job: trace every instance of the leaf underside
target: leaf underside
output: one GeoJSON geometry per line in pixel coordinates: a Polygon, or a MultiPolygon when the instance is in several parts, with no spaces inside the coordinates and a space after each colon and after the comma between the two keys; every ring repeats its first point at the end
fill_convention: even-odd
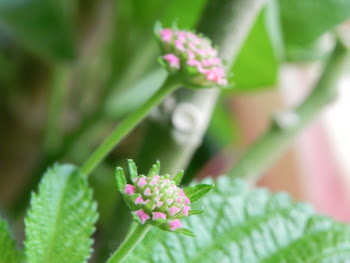
{"type": "Polygon", "coordinates": [[[329,218],[315,215],[310,207],[304,204],[292,202],[287,194],[270,194],[265,188],[251,191],[240,181],[222,177],[217,180],[215,188],[198,203],[206,210],[204,214],[183,219],[184,226],[196,234],[195,239],[171,233],[165,233],[155,228],[152,229],[131,255],[127,258],[126,262],[145,262],[189,262],[193,263],[200,262],[236,262],[248,263],[261,262],[346,262],[350,257],[350,230],[348,226],[335,222],[329,218]]]}
{"type": "Polygon", "coordinates": [[[22,259],[22,255],[20,251],[16,249],[16,242],[12,237],[11,233],[10,233],[8,225],[6,221],[0,218],[0,263],[18,263],[23,262],[22,259]]]}
{"type": "Polygon", "coordinates": [[[28,263],[77,263],[86,262],[92,251],[91,246],[93,242],[90,236],[94,231],[94,224],[97,219],[96,204],[92,199],[92,192],[89,187],[86,180],[78,169],[70,165],[56,165],[46,172],[39,186],[38,193],[32,194],[30,209],[25,220],[26,232],[25,250],[28,263]]]}

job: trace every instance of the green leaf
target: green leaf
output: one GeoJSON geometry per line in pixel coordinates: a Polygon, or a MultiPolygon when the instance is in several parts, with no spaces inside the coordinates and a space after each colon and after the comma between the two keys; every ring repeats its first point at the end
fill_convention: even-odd
{"type": "Polygon", "coordinates": [[[160,171],[160,164],[159,159],[156,163],[156,164],[153,165],[149,172],[147,176],[159,175],[160,171]]]}
{"type": "Polygon", "coordinates": [[[17,245],[15,240],[13,239],[8,226],[7,222],[1,218],[0,219],[0,263],[18,263],[23,262],[23,259],[22,254],[16,247],[17,245]]]}
{"type": "Polygon", "coordinates": [[[180,229],[177,229],[173,232],[178,233],[179,233],[186,236],[194,237],[196,236],[191,230],[183,228],[178,228],[180,229]]]}
{"type": "Polygon", "coordinates": [[[259,15],[256,20],[242,47],[241,51],[239,53],[231,70],[232,73],[228,80],[234,85],[234,90],[242,90],[244,91],[254,89],[267,87],[275,85],[277,82],[277,76],[279,64],[274,48],[268,28],[266,10],[264,9],[259,15]]]}
{"type": "Polygon", "coordinates": [[[182,169],[175,177],[173,180],[174,181],[176,185],[179,185],[180,184],[182,179],[184,175],[184,171],[182,169]]]}
{"type": "Polygon", "coordinates": [[[131,180],[133,181],[138,175],[137,167],[134,161],[130,159],[126,160],[128,161],[128,166],[130,177],[131,180]]]}
{"type": "Polygon", "coordinates": [[[188,216],[197,215],[201,214],[205,211],[204,210],[192,209],[188,212],[188,216]]]}
{"type": "Polygon", "coordinates": [[[42,0],[2,0],[0,3],[0,23],[5,30],[10,34],[17,38],[23,45],[37,54],[42,57],[52,59],[69,60],[75,57],[75,48],[72,25],[68,22],[68,18],[63,16],[63,10],[60,10],[60,5],[54,1],[42,0]]]}
{"type": "Polygon", "coordinates": [[[56,165],[46,172],[39,186],[38,193],[33,193],[29,211],[25,221],[25,232],[26,234],[25,247],[26,256],[29,263],[76,263],[86,262],[92,251],[91,246],[93,242],[90,237],[94,230],[94,224],[97,219],[96,204],[92,199],[92,192],[88,185],[87,180],[79,170],[71,165],[56,165]]]}
{"type": "Polygon", "coordinates": [[[303,44],[307,44],[314,41],[321,35],[347,19],[350,18],[350,1],[338,0],[292,0],[294,1],[286,0],[279,0],[280,6],[281,23],[283,32],[284,40],[286,43],[303,44]]]}
{"type": "Polygon", "coordinates": [[[304,204],[292,202],[286,193],[271,194],[265,189],[249,190],[247,186],[240,181],[225,177],[221,177],[217,180],[215,189],[199,202],[204,209],[206,213],[181,220],[184,226],[196,234],[196,238],[189,238],[164,232],[155,228],[152,229],[127,259],[125,263],[144,263],[149,262],[158,263],[162,262],[173,263],[177,262],[190,263],[199,262],[203,263],[222,262],[248,263],[303,262],[346,262],[350,257],[350,230],[349,226],[335,222],[328,218],[315,215],[310,207],[304,204]]]}
{"type": "Polygon", "coordinates": [[[184,191],[185,195],[188,197],[191,202],[192,203],[193,203],[199,200],[211,190],[215,187],[213,185],[205,184],[199,184],[194,186],[186,188],[184,191]]]}
{"type": "Polygon", "coordinates": [[[123,169],[121,167],[117,167],[116,170],[115,174],[117,185],[118,190],[122,193],[123,193],[127,182],[126,181],[125,175],[123,169]]]}

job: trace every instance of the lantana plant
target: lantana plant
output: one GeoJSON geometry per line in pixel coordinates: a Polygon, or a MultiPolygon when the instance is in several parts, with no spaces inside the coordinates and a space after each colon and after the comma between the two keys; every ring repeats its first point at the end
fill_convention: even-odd
{"type": "Polygon", "coordinates": [[[190,31],[184,31],[173,28],[162,28],[160,24],[156,24],[155,29],[155,34],[160,44],[162,52],[162,55],[159,60],[162,65],[168,70],[171,75],[175,75],[182,80],[184,85],[194,88],[199,88],[217,86],[224,87],[228,84],[221,59],[218,56],[217,50],[212,45],[209,39],[200,34],[196,34],[190,31]]]}
{"type": "Polygon", "coordinates": [[[204,184],[200,184],[183,189],[179,188],[179,185],[183,176],[184,172],[180,171],[173,179],[168,174],[160,175],[160,162],[155,163],[147,175],[138,174],[136,165],[132,160],[128,160],[128,164],[131,184],[127,182],[123,169],[119,166],[116,170],[116,179],[118,189],[123,196],[127,204],[132,211],[133,216],[136,222],[143,225],[150,224],[163,230],[180,233],[185,235],[194,236],[194,234],[188,229],[183,228],[180,219],[193,215],[201,214],[203,210],[192,209],[191,205],[200,199],[212,189],[214,185],[204,184]]]}

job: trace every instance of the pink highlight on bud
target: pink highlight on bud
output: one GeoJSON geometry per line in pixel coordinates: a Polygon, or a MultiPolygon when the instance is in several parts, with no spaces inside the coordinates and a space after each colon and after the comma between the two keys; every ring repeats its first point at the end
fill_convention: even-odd
{"type": "Polygon", "coordinates": [[[180,40],[175,40],[174,44],[175,42],[175,48],[180,51],[183,52],[187,51],[186,50],[183,44],[180,40]]]}
{"type": "Polygon", "coordinates": [[[179,189],[179,195],[181,196],[185,196],[185,195],[182,189],[179,189]]]}
{"type": "Polygon", "coordinates": [[[159,190],[160,192],[159,187],[156,186],[154,189],[154,192],[157,194],[159,194],[159,190]]]}
{"type": "Polygon", "coordinates": [[[147,183],[146,179],[142,177],[143,178],[140,178],[137,184],[138,186],[143,187],[147,184],[147,183]]]}
{"type": "Polygon", "coordinates": [[[180,67],[180,62],[178,57],[173,54],[167,54],[163,56],[163,59],[168,63],[170,67],[177,69],[181,68],[180,67]]]}
{"type": "Polygon", "coordinates": [[[157,207],[161,207],[164,203],[165,202],[159,201],[157,203],[157,207]]]}
{"type": "Polygon", "coordinates": [[[136,198],[134,203],[137,205],[138,204],[144,204],[144,201],[142,197],[140,196],[136,198]]]}
{"type": "Polygon", "coordinates": [[[152,177],[156,180],[159,180],[160,178],[160,176],[159,175],[155,175],[152,177]]]}
{"type": "Polygon", "coordinates": [[[168,184],[169,182],[170,184],[170,180],[169,179],[165,179],[164,182],[168,184]]]}
{"type": "Polygon", "coordinates": [[[195,59],[195,55],[193,51],[189,50],[188,49],[187,54],[189,60],[194,59],[195,59]]]}
{"type": "Polygon", "coordinates": [[[170,43],[172,39],[172,30],[168,28],[166,28],[161,30],[160,29],[160,33],[161,39],[165,42],[170,43]]]}
{"type": "MultiPolygon", "coordinates": [[[[225,83],[225,79],[224,78],[225,74],[223,70],[220,68],[216,67],[211,69],[205,72],[207,80],[213,81],[220,85],[223,85],[219,83],[225,83]]],[[[227,81],[226,82],[227,84],[227,81]]]]}
{"type": "Polygon", "coordinates": [[[148,199],[144,201],[144,205],[147,205],[150,201],[150,199],[148,199]]]}
{"type": "Polygon", "coordinates": [[[177,229],[177,228],[181,228],[182,226],[182,225],[179,219],[175,219],[175,220],[169,222],[170,230],[173,231],[177,229]]]}
{"type": "Polygon", "coordinates": [[[133,195],[135,192],[135,187],[132,185],[128,184],[125,186],[124,193],[128,195],[133,195]]]}
{"type": "Polygon", "coordinates": [[[151,179],[150,185],[155,185],[159,183],[159,180],[155,179],[153,179],[152,181],[151,179]]]}
{"type": "Polygon", "coordinates": [[[176,33],[176,35],[179,41],[181,41],[183,43],[187,42],[186,34],[187,33],[183,32],[180,31],[176,33]]]}
{"type": "Polygon", "coordinates": [[[170,199],[167,200],[168,205],[171,205],[174,201],[174,200],[170,198],[170,199]]]}
{"type": "Polygon", "coordinates": [[[168,209],[170,210],[168,210],[171,216],[175,215],[176,214],[180,211],[180,208],[179,208],[175,206],[172,207],[168,209]]]}
{"type": "Polygon", "coordinates": [[[161,219],[166,220],[166,214],[165,214],[161,212],[154,212],[152,213],[153,217],[152,215],[152,220],[154,220],[161,219]]]}
{"type": "Polygon", "coordinates": [[[185,196],[184,203],[186,204],[190,204],[190,200],[185,196]]]}
{"type": "Polygon", "coordinates": [[[144,192],[144,195],[149,196],[151,195],[151,191],[149,187],[147,187],[144,192]]]}
{"type": "Polygon", "coordinates": [[[189,206],[187,206],[185,205],[182,212],[183,212],[183,213],[187,218],[188,214],[188,210],[189,211],[191,207],[189,206]]]}
{"type": "Polygon", "coordinates": [[[180,205],[183,203],[183,198],[179,197],[177,199],[177,204],[180,205]]]}
{"type": "Polygon", "coordinates": [[[149,218],[150,220],[150,216],[147,214],[141,209],[142,210],[139,210],[134,212],[139,218],[142,224],[144,224],[149,218]]]}

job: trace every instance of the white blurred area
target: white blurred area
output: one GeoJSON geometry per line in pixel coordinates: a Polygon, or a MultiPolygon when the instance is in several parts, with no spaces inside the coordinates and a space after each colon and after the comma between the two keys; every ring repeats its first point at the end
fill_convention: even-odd
{"type": "MultiPolygon", "coordinates": [[[[347,192],[350,193],[350,72],[342,77],[339,82],[338,89],[338,97],[336,101],[327,109],[323,115],[324,117],[324,126],[326,130],[332,151],[334,154],[334,156],[340,170],[340,173],[346,183],[346,186],[348,190],[347,192]]],[[[350,201],[350,194],[349,196],[348,196],[350,201]]]]}

